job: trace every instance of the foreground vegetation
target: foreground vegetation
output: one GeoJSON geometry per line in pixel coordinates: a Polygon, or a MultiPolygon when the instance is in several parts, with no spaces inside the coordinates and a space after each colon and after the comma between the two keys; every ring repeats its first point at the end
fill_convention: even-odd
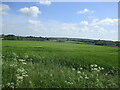
{"type": "Polygon", "coordinates": [[[38,41],[3,41],[3,46],[2,44],[3,50],[3,56],[2,54],[3,61],[3,65],[2,70],[3,78],[3,88],[118,88],[118,51],[118,47],[112,47],[100,46],[81,44],[77,44],[61,42],[62,43],[58,42],[38,41]]]}

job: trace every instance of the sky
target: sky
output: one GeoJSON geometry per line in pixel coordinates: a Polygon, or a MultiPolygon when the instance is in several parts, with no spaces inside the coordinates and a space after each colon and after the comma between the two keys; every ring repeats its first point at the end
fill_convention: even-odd
{"type": "Polygon", "coordinates": [[[92,39],[111,40],[118,40],[118,3],[116,2],[51,2],[47,0],[43,1],[37,2],[5,2],[1,4],[2,8],[0,12],[0,13],[2,16],[2,33],[5,34],[13,34],[21,36],[33,36],[52,37],[58,37],[77,38],[92,39]]]}

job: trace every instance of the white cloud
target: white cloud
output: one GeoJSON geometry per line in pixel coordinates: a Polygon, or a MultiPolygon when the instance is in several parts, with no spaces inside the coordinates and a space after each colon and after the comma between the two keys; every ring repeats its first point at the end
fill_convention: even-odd
{"type": "Polygon", "coordinates": [[[86,21],[81,21],[80,24],[84,25],[88,25],[88,22],[86,21]]]}
{"type": "Polygon", "coordinates": [[[47,0],[43,0],[39,2],[39,4],[44,5],[51,5],[52,4],[51,1],[47,0]]]}
{"type": "Polygon", "coordinates": [[[91,24],[92,26],[99,25],[105,26],[108,25],[118,25],[118,19],[116,19],[106,18],[101,20],[97,19],[93,19],[92,23],[91,24]]]}
{"type": "Polygon", "coordinates": [[[9,10],[10,8],[8,5],[4,4],[1,5],[2,7],[3,12],[5,10],[9,10]]]}
{"type": "Polygon", "coordinates": [[[81,28],[82,31],[89,31],[89,29],[86,25],[85,27],[81,28]]]}
{"type": "Polygon", "coordinates": [[[92,10],[90,10],[86,8],[82,10],[77,12],[77,14],[81,14],[90,13],[94,13],[94,11],[92,10]]]}
{"type": "MultiPolygon", "coordinates": [[[[67,22],[65,23],[57,21],[42,22],[44,21],[30,19],[30,20],[24,18],[23,20],[25,21],[21,21],[23,17],[19,18],[17,16],[18,20],[14,19],[14,16],[13,18],[9,18],[7,22],[9,22],[10,23],[5,24],[6,21],[3,22],[4,26],[3,25],[3,30],[7,35],[7,33],[11,33],[11,32],[18,35],[32,35],[36,36],[53,37],[70,37],[83,38],[102,39],[117,40],[117,36],[118,32],[117,32],[118,30],[116,25],[106,25],[102,26],[101,24],[97,24],[101,21],[107,20],[105,19],[94,19],[91,21],[86,25],[82,25],[81,22],[87,22],[89,21],[84,21],[73,23],[69,23],[67,22]],[[93,27],[91,24],[93,24],[94,23],[93,27]],[[14,23],[12,26],[12,22],[14,23]]],[[[113,19],[113,21],[116,21],[116,19],[113,19]]],[[[4,18],[3,20],[5,20],[4,18]]]]}
{"type": "Polygon", "coordinates": [[[29,8],[26,8],[28,7],[22,8],[18,11],[20,12],[27,16],[35,17],[39,16],[37,15],[42,13],[41,12],[38,7],[34,6],[33,6],[29,8]]]}
{"type": "Polygon", "coordinates": [[[0,14],[6,15],[7,13],[7,12],[10,8],[8,5],[4,4],[0,4],[0,14]]]}
{"type": "Polygon", "coordinates": [[[45,24],[37,20],[28,20],[28,24],[30,24],[30,28],[35,31],[44,30],[46,30],[46,27],[43,25],[45,24]]]}
{"type": "Polygon", "coordinates": [[[74,23],[61,23],[58,25],[60,25],[62,30],[75,30],[76,28],[76,24],[74,23]]]}
{"type": "Polygon", "coordinates": [[[77,32],[75,33],[80,32],[82,31],[83,32],[89,31],[89,29],[86,25],[85,27],[81,26],[80,27],[80,23],[62,23],[55,21],[57,22],[51,22],[53,21],[47,22],[42,22],[35,20],[29,20],[28,23],[32,25],[33,29],[36,30],[36,29],[39,30],[40,29],[41,31],[41,29],[45,31],[46,31],[50,32],[49,31],[53,32],[57,33],[55,32],[61,32],[59,33],[63,32],[65,33],[74,32],[72,33],[77,32]]]}
{"type": "Polygon", "coordinates": [[[113,26],[101,26],[105,23],[101,23],[103,22],[110,21],[113,25],[113,22],[115,22],[118,20],[116,19],[109,19],[111,20],[107,19],[101,19],[103,20],[98,19],[94,19],[89,23],[86,21],[82,21],[79,23],[67,23],[53,22],[49,22],[45,23],[47,22],[42,22],[34,20],[30,20],[28,21],[30,25],[31,24],[37,27],[36,29],[41,28],[47,31],[48,30],[53,31],[53,30],[57,32],[57,31],[60,32],[61,31],[66,32],[77,32],[75,33],[80,32],[89,32],[90,31],[102,33],[110,32],[114,29],[115,31],[116,27],[115,25],[112,29],[111,27],[113,26]],[[60,31],[58,31],[59,29],[60,31]],[[112,20],[114,21],[111,21],[112,20]]]}
{"type": "Polygon", "coordinates": [[[28,20],[28,23],[34,25],[36,25],[40,23],[39,21],[33,20],[28,20]]]}
{"type": "Polygon", "coordinates": [[[30,24],[36,26],[43,26],[45,25],[41,22],[36,20],[28,20],[28,24],[30,24]]]}
{"type": "Polygon", "coordinates": [[[106,28],[100,27],[99,30],[100,33],[104,33],[109,31],[105,29],[106,28]]]}
{"type": "Polygon", "coordinates": [[[94,28],[98,28],[100,27],[96,25],[95,27],[94,25],[94,28]]]}
{"type": "Polygon", "coordinates": [[[118,19],[114,19],[106,18],[102,20],[98,23],[100,24],[109,25],[113,24],[111,25],[114,25],[118,23],[118,19]]]}

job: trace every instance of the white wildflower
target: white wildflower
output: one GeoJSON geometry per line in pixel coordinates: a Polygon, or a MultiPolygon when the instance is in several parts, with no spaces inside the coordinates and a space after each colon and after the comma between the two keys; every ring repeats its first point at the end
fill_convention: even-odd
{"type": "Polygon", "coordinates": [[[22,59],[19,59],[19,61],[24,62],[26,60],[22,59]]]}
{"type": "Polygon", "coordinates": [[[104,70],[103,66],[101,69],[102,70],[104,70]]]}
{"type": "Polygon", "coordinates": [[[83,70],[82,66],[80,69],[81,70],[83,70]]]}
{"type": "Polygon", "coordinates": [[[10,86],[10,83],[7,83],[7,86],[10,86]]]}
{"type": "Polygon", "coordinates": [[[22,62],[23,65],[24,63],[24,65],[28,63],[22,62]]]}
{"type": "Polygon", "coordinates": [[[95,65],[90,65],[92,67],[95,65]]]}
{"type": "Polygon", "coordinates": [[[9,66],[14,67],[18,66],[16,65],[18,64],[12,64],[9,66]]]}
{"type": "Polygon", "coordinates": [[[97,72],[100,72],[100,70],[97,70],[97,72]]]}
{"type": "Polygon", "coordinates": [[[7,83],[7,87],[8,86],[12,88],[14,88],[14,83],[12,81],[11,83],[7,83]]]}
{"type": "Polygon", "coordinates": [[[95,67],[98,67],[96,66],[98,65],[94,64],[95,67]]]}
{"type": "Polygon", "coordinates": [[[18,76],[17,79],[23,80],[23,76],[18,76]]]}
{"type": "Polygon", "coordinates": [[[21,75],[24,77],[28,77],[27,73],[26,75],[21,75]]]}
{"type": "Polygon", "coordinates": [[[98,69],[97,68],[93,68],[93,70],[97,71],[98,69]]]}
{"type": "Polygon", "coordinates": [[[75,68],[72,68],[73,71],[75,71],[75,68]]]}
{"type": "Polygon", "coordinates": [[[52,77],[53,75],[51,72],[50,76],[52,77]]]}
{"type": "Polygon", "coordinates": [[[107,73],[104,75],[109,75],[107,73]]]}
{"type": "Polygon", "coordinates": [[[89,79],[89,77],[85,76],[85,79],[89,79]]]}
{"type": "Polygon", "coordinates": [[[98,67],[99,70],[101,70],[101,67],[98,67]]]}
{"type": "Polygon", "coordinates": [[[81,79],[84,77],[80,76],[81,79]]]}
{"type": "Polygon", "coordinates": [[[73,82],[67,82],[67,84],[73,84],[73,82]]]}
{"type": "Polygon", "coordinates": [[[80,71],[77,72],[78,74],[82,72],[80,71]]]}

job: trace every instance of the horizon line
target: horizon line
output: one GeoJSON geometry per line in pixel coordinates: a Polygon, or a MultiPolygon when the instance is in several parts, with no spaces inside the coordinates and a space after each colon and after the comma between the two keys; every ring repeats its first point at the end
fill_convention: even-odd
{"type": "Polygon", "coordinates": [[[0,34],[1,35],[11,35],[20,36],[27,37],[28,36],[37,37],[50,38],[65,38],[78,39],[86,39],[93,40],[97,40],[110,41],[116,41],[120,42],[120,40],[115,40],[105,39],[101,39],[89,38],[77,37],[69,37],[65,36],[67,37],[63,36],[41,36],[29,35],[21,35],[9,34],[0,34]]]}

